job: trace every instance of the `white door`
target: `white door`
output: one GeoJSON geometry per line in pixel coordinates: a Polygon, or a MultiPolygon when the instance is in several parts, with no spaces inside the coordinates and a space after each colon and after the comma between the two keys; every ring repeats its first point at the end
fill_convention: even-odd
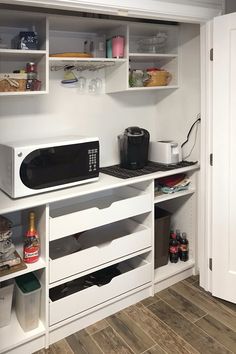
{"type": "Polygon", "coordinates": [[[214,50],[213,59],[213,165],[212,169],[213,177],[212,244],[212,294],[216,296],[227,300],[236,303],[236,13],[228,15],[221,16],[214,19],[213,35],[213,46],[214,50]]]}

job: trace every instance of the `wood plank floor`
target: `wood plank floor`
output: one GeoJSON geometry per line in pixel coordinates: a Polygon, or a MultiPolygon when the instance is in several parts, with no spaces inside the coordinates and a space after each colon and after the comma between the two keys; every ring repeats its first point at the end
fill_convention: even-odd
{"type": "Polygon", "coordinates": [[[168,288],[147,299],[113,315],[52,345],[46,350],[39,350],[37,354],[139,354],[195,354],[199,353],[206,354],[221,354],[236,353],[236,305],[227,302],[213,297],[199,286],[198,277],[193,276],[168,288]]]}

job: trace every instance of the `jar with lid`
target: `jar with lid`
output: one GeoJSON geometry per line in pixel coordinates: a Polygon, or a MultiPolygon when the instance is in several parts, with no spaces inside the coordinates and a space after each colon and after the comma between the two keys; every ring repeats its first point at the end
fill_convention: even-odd
{"type": "Polygon", "coordinates": [[[32,62],[28,62],[26,65],[27,80],[26,85],[26,90],[29,91],[34,91],[35,89],[35,83],[37,79],[37,67],[36,63],[32,62]]]}

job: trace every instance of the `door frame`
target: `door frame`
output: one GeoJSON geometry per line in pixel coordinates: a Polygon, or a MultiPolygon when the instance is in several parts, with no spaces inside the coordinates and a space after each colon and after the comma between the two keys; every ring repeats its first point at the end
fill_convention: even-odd
{"type": "Polygon", "coordinates": [[[201,51],[201,117],[201,152],[200,175],[198,210],[198,262],[199,270],[201,275],[200,280],[200,285],[206,290],[211,292],[212,288],[212,274],[210,268],[210,259],[212,259],[212,167],[210,163],[210,155],[212,152],[212,133],[213,117],[212,113],[213,103],[213,62],[210,58],[210,51],[213,47],[213,19],[211,21],[201,24],[200,29],[201,51]]]}

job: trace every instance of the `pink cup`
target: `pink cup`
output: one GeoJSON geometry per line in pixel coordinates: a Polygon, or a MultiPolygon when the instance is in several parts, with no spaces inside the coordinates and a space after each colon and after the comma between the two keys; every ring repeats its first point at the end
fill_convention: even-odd
{"type": "Polygon", "coordinates": [[[123,58],[124,56],[124,37],[122,36],[117,36],[112,38],[112,57],[115,58],[123,58]]]}

